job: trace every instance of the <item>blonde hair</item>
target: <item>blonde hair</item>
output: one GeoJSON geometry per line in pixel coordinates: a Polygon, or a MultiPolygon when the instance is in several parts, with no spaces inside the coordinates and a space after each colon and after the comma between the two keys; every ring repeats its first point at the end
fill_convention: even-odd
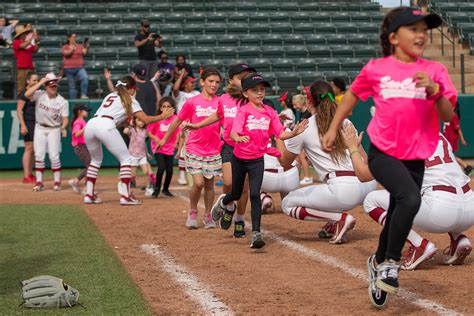
{"type": "Polygon", "coordinates": [[[293,104],[298,103],[300,103],[305,106],[307,105],[307,100],[305,95],[301,94],[297,94],[292,97],[292,102],[293,104]]]}
{"type": "MultiPolygon", "coordinates": [[[[310,88],[311,96],[314,101],[314,106],[317,110],[317,114],[315,117],[316,122],[320,136],[325,135],[327,132],[336,112],[337,106],[334,100],[334,92],[330,84],[324,81],[315,81],[310,88]]],[[[346,153],[346,149],[342,133],[342,129],[338,129],[334,143],[335,149],[330,152],[331,159],[337,163],[338,163],[347,159],[346,153]]]]}
{"type": "Polygon", "coordinates": [[[121,100],[122,105],[124,108],[127,115],[127,116],[131,117],[133,113],[132,112],[132,98],[127,90],[135,88],[136,84],[136,83],[135,79],[130,76],[123,76],[119,81],[119,82],[116,87],[116,91],[121,100]]]}

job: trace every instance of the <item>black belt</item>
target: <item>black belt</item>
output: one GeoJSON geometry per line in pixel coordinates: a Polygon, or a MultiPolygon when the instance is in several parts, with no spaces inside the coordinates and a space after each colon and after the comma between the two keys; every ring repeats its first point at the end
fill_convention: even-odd
{"type": "Polygon", "coordinates": [[[54,126],[50,126],[45,124],[39,123],[38,123],[40,126],[48,128],[60,128],[61,126],[62,125],[54,126]]]}
{"type": "Polygon", "coordinates": [[[115,119],[111,116],[107,115],[99,115],[101,116],[96,115],[93,117],[98,117],[107,118],[113,120],[115,119]]]}

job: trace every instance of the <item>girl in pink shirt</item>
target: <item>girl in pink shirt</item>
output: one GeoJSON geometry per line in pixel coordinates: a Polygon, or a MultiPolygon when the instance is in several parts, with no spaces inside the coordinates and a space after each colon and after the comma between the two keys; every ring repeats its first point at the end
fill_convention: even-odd
{"type": "MultiPolygon", "coordinates": [[[[220,126],[218,122],[201,129],[190,131],[186,144],[185,160],[187,173],[192,175],[193,179],[193,183],[190,194],[190,208],[187,219],[186,226],[191,229],[198,228],[197,213],[197,207],[201,194],[202,189],[204,188],[205,213],[203,221],[205,228],[215,228],[216,224],[212,219],[210,213],[215,194],[214,189],[214,177],[220,174],[222,165],[220,151],[220,126]]],[[[183,107],[169,127],[166,134],[157,145],[160,150],[183,121],[188,121],[192,123],[197,123],[205,119],[217,111],[219,98],[216,94],[222,78],[219,72],[215,68],[209,67],[202,72],[200,82],[202,89],[202,93],[194,97],[187,99],[183,107]]]]}
{"type": "Polygon", "coordinates": [[[84,135],[84,129],[86,125],[85,117],[86,119],[90,110],[92,109],[83,104],[76,104],[73,110],[74,117],[71,124],[72,144],[74,152],[81,161],[82,161],[86,168],[82,170],[80,174],[75,178],[68,181],[69,184],[75,193],[82,193],[78,185],[79,183],[86,175],[91,159],[89,152],[86,146],[84,135]]]}
{"type": "MultiPolygon", "coordinates": [[[[151,146],[157,162],[158,168],[156,175],[155,187],[152,195],[155,199],[159,196],[161,188],[162,179],[166,170],[166,175],[162,192],[166,196],[171,197],[175,196],[169,191],[169,188],[173,174],[173,170],[174,152],[177,144],[176,142],[181,129],[177,128],[165,144],[161,148],[157,148],[157,143],[164,137],[170,126],[177,116],[175,113],[172,116],[164,120],[148,125],[147,129],[148,131],[148,135],[152,141],[151,142],[151,146]]],[[[176,103],[174,99],[170,97],[164,97],[159,100],[157,115],[161,114],[163,110],[168,108],[176,112],[176,103]]]]}
{"type": "Polygon", "coordinates": [[[221,219],[221,227],[225,228],[230,226],[235,210],[234,202],[240,199],[244,186],[244,182],[247,175],[249,179],[252,226],[252,235],[251,248],[261,248],[265,245],[260,232],[261,209],[260,190],[262,185],[264,170],[264,161],[263,156],[267,153],[279,155],[276,149],[270,153],[267,147],[271,137],[274,136],[283,140],[293,137],[303,132],[307,124],[307,120],[303,121],[296,126],[293,131],[285,131],[276,111],[262,102],[265,96],[265,88],[271,85],[259,75],[251,72],[242,79],[242,101],[245,105],[241,106],[234,121],[230,137],[235,143],[231,161],[232,167],[232,188],[231,192],[221,195],[212,208],[212,216],[215,221],[221,219]]]}
{"type": "MultiPolygon", "coordinates": [[[[361,98],[364,102],[369,96],[373,97],[376,109],[375,114],[367,129],[371,142],[368,159],[369,168],[375,179],[390,192],[390,206],[384,227],[381,233],[377,253],[369,257],[368,266],[371,281],[369,285],[370,299],[375,306],[380,307],[384,305],[388,293],[396,293],[399,287],[398,276],[400,265],[401,251],[421,203],[421,196],[420,192],[424,173],[424,160],[432,155],[438,143],[439,119],[449,121],[453,113],[453,105],[456,101],[457,95],[446,69],[442,64],[421,58],[428,39],[427,30],[439,26],[442,22],[441,18],[435,14],[425,14],[416,8],[400,7],[388,12],[381,26],[381,43],[385,57],[370,61],[361,71],[340,104],[328,131],[321,141],[324,150],[332,150],[335,138],[342,122],[361,98]]],[[[360,153],[353,151],[351,155],[360,153]]]]}

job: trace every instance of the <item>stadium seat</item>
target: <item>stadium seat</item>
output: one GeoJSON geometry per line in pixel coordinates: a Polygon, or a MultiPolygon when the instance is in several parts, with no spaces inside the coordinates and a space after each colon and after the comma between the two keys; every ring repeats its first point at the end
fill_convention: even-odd
{"type": "Polygon", "coordinates": [[[284,58],[284,51],[282,46],[262,46],[261,48],[262,54],[262,58],[284,58]]]}
{"type": "Polygon", "coordinates": [[[282,35],[280,34],[264,34],[260,36],[262,46],[281,46],[282,44],[282,35]]]}
{"type": "Polygon", "coordinates": [[[244,34],[248,34],[248,27],[246,24],[234,23],[232,24],[227,24],[227,34],[234,34],[239,35],[244,34]]]}
{"type": "Polygon", "coordinates": [[[341,71],[357,71],[361,69],[363,67],[364,63],[361,59],[357,58],[341,58],[343,59],[339,59],[341,71]]]}
{"type": "MultiPolygon", "coordinates": [[[[239,2],[236,6],[237,11],[240,12],[246,13],[251,12],[256,12],[257,10],[257,8],[256,3],[248,2],[239,2]]],[[[219,5],[220,7],[220,4],[219,5]]],[[[217,11],[217,8],[216,9],[217,11]]]]}
{"type": "Polygon", "coordinates": [[[359,70],[355,71],[347,71],[347,73],[351,83],[353,82],[356,77],[357,77],[360,72],[359,70]]]}
{"type": "Polygon", "coordinates": [[[251,46],[239,46],[237,49],[238,54],[238,58],[246,60],[251,59],[260,58],[261,56],[261,52],[259,47],[251,46]]]}
{"type": "Polygon", "coordinates": [[[238,46],[239,44],[239,36],[237,35],[217,35],[217,40],[218,46],[238,46]]]}
{"type": "Polygon", "coordinates": [[[283,45],[304,45],[305,43],[305,39],[304,35],[300,34],[284,34],[286,35],[282,35],[283,45]]]}
{"type": "Polygon", "coordinates": [[[305,43],[307,46],[316,45],[325,45],[326,43],[326,36],[319,34],[306,34],[304,35],[305,39],[305,43]]]}
{"type": "MultiPolygon", "coordinates": [[[[128,23],[138,25],[141,19],[142,19],[142,15],[138,13],[129,13],[121,15],[122,23],[128,23]]],[[[157,22],[156,20],[152,20],[149,16],[148,18],[150,22],[151,23],[155,23],[157,22]]],[[[161,22],[161,21],[162,20],[158,21],[161,22]]],[[[161,15],[160,17],[162,17],[161,15]]],[[[152,26],[153,28],[153,25],[152,26]]]]}
{"type": "Polygon", "coordinates": [[[310,58],[316,58],[331,57],[331,52],[328,46],[324,45],[308,46],[307,44],[308,56],[310,58]]]}
{"type": "MultiPolygon", "coordinates": [[[[39,60],[46,60],[47,56],[47,48],[40,47],[39,49],[33,56],[34,61],[39,60]]],[[[13,50],[7,49],[9,50],[0,50],[0,51],[2,54],[2,58],[4,58],[6,60],[14,60],[13,54],[13,50]]]]}
{"type": "Polygon", "coordinates": [[[186,47],[173,47],[166,50],[168,52],[169,56],[169,60],[173,60],[179,55],[184,55],[188,57],[189,60],[189,49],[186,47]]]}
{"type": "Polygon", "coordinates": [[[311,17],[311,22],[314,23],[330,23],[332,14],[331,16],[328,12],[312,12],[311,17]]]}
{"type": "MultiPolygon", "coordinates": [[[[142,2],[137,3],[137,2],[128,8],[131,14],[132,13],[143,13],[145,14],[150,12],[151,10],[151,5],[150,3],[142,2]]],[[[169,8],[171,7],[169,3],[164,3],[162,9],[165,9],[163,10],[158,10],[158,12],[169,12],[169,8]]],[[[151,4],[154,5],[156,4],[151,4]]]]}
{"type": "Polygon", "coordinates": [[[241,35],[240,37],[239,35],[239,40],[240,46],[260,46],[261,44],[261,40],[259,35],[241,35]]]}
{"type": "MultiPolygon", "coordinates": [[[[88,74],[89,75],[103,75],[104,69],[106,65],[106,63],[103,61],[87,61],[89,62],[85,62],[84,67],[85,67],[88,74]]],[[[110,65],[107,65],[111,70],[112,70],[112,66],[111,68],[110,65]]]]}
{"type": "Polygon", "coordinates": [[[315,71],[316,69],[316,65],[314,59],[308,58],[298,58],[293,60],[294,68],[295,71],[315,71]]]}
{"type": "Polygon", "coordinates": [[[240,12],[236,12],[238,13],[233,13],[233,14],[228,16],[227,19],[227,23],[234,24],[247,24],[248,22],[248,15],[244,13],[240,12]]]}
{"type": "Polygon", "coordinates": [[[315,33],[318,34],[335,34],[336,32],[336,28],[334,24],[330,23],[316,23],[318,24],[314,24],[315,33]]]}
{"type": "Polygon", "coordinates": [[[236,59],[237,57],[237,53],[236,48],[237,50],[237,45],[233,46],[223,47],[216,47],[214,50],[215,58],[218,59],[236,59]]]}
{"type": "Polygon", "coordinates": [[[18,15],[15,17],[22,23],[31,23],[34,25],[36,25],[36,16],[38,15],[29,13],[28,14],[24,14],[18,15]]]}
{"type": "Polygon", "coordinates": [[[161,33],[167,34],[170,35],[181,35],[181,24],[175,24],[163,23],[165,24],[161,24],[159,28],[161,33]]]}
{"type": "Polygon", "coordinates": [[[376,34],[379,32],[380,26],[378,23],[367,22],[365,23],[359,23],[358,26],[358,32],[361,34],[376,34]]]}
{"type": "Polygon", "coordinates": [[[128,8],[121,3],[110,3],[108,7],[108,13],[119,14],[127,14],[128,12],[128,8]]]}
{"type": "Polygon", "coordinates": [[[315,30],[314,25],[311,23],[298,23],[293,25],[293,32],[296,34],[314,34],[315,30]]]}
{"type": "Polygon", "coordinates": [[[102,35],[93,35],[89,37],[89,41],[91,46],[91,50],[95,49],[96,48],[104,47],[106,42],[106,37],[102,35]]]}
{"type": "Polygon", "coordinates": [[[273,13],[277,11],[279,3],[278,2],[268,1],[261,1],[257,3],[257,8],[258,12],[273,13]]]}
{"type": "Polygon", "coordinates": [[[275,72],[276,82],[277,88],[278,86],[277,93],[281,93],[283,91],[289,91],[293,93],[299,92],[301,84],[299,73],[295,72],[275,72]]]}
{"type": "Polygon", "coordinates": [[[62,4],[58,3],[57,4],[53,3],[54,4],[48,4],[47,7],[46,11],[49,13],[57,14],[61,14],[64,13],[64,8],[62,4]]]}
{"type": "Polygon", "coordinates": [[[61,47],[66,39],[65,37],[61,36],[46,36],[41,38],[41,46],[44,47],[61,47]]]}
{"type": "Polygon", "coordinates": [[[81,15],[85,13],[85,5],[80,3],[64,3],[63,6],[64,8],[64,12],[70,13],[81,14],[81,15]]]}
{"type": "Polygon", "coordinates": [[[350,22],[352,23],[336,23],[335,26],[338,34],[344,34],[353,33],[357,32],[357,25],[359,24],[354,23],[350,22]]]}
{"type": "Polygon", "coordinates": [[[373,2],[373,3],[368,2],[366,3],[360,3],[360,11],[363,12],[380,12],[381,5],[377,2],[373,2]]]}
{"type": "Polygon", "coordinates": [[[91,29],[89,25],[73,25],[75,26],[71,26],[70,32],[75,32],[78,36],[82,37],[86,37],[90,35],[90,31],[91,29]]]}
{"type": "Polygon", "coordinates": [[[50,25],[57,24],[58,15],[54,14],[38,14],[36,18],[38,24],[45,24],[49,26],[50,25]]]}
{"type": "Polygon", "coordinates": [[[285,12],[278,12],[274,11],[276,12],[267,13],[268,18],[267,18],[270,23],[289,23],[290,21],[290,16],[285,12]]]}
{"type": "Polygon", "coordinates": [[[117,24],[121,23],[121,15],[117,14],[112,14],[108,13],[110,14],[103,14],[101,17],[101,23],[111,23],[109,24],[117,23],[117,24]]]}
{"type": "MultiPolygon", "coordinates": [[[[204,24],[207,23],[207,16],[203,13],[193,13],[195,14],[187,15],[186,18],[186,23],[204,24]]],[[[223,21],[217,21],[220,22],[225,22],[225,20],[223,21]]]]}
{"type": "Polygon", "coordinates": [[[308,53],[305,45],[293,45],[291,46],[285,46],[284,48],[285,52],[285,56],[288,58],[304,58],[308,57],[308,53]]]}
{"type": "Polygon", "coordinates": [[[301,2],[300,5],[300,11],[307,12],[311,12],[312,16],[314,14],[317,14],[320,10],[320,8],[321,4],[317,2],[301,2]]]}
{"type": "MultiPolygon", "coordinates": [[[[115,48],[95,48],[93,49],[94,59],[97,60],[103,59],[106,60],[115,60],[117,57],[117,49],[115,48]]],[[[131,55],[123,54],[121,53],[127,51],[128,51],[130,54],[133,49],[133,56],[137,56],[137,49],[134,47],[124,47],[119,49],[119,53],[121,57],[128,57],[131,55]]]]}
{"type": "Polygon", "coordinates": [[[205,26],[205,34],[208,35],[224,35],[226,31],[226,24],[224,23],[207,23],[205,26]]]}
{"type": "MultiPolygon", "coordinates": [[[[205,67],[212,67],[216,68],[222,75],[223,69],[223,64],[221,60],[215,59],[207,59],[202,62],[202,66],[205,67]]],[[[221,87],[223,86],[223,82],[221,82],[221,87]]]]}
{"type": "Polygon", "coordinates": [[[249,28],[249,34],[255,34],[253,35],[264,34],[269,34],[270,32],[270,25],[267,23],[256,23],[252,24],[249,24],[248,30],[249,28]]]}
{"type": "Polygon", "coordinates": [[[114,48],[131,46],[129,42],[129,38],[125,36],[111,36],[106,39],[106,46],[109,47],[116,47],[114,48]]]}
{"type": "Polygon", "coordinates": [[[376,47],[375,47],[372,45],[355,45],[354,48],[354,57],[369,57],[373,58],[377,57],[377,52],[376,47]]]}
{"type": "Polygon", "coordinates": [[[193,71],[193,73],[198,74],[199,72],[199,66],[201,65],[201,61],[200,60],[190,59],[186,61],[191,67],[191,68],[193,71]]]}
{"type": "Polygon", "coordinates": [[[336,44],[343,45],[347,44],[347,39],[345,34],[334,34],[332,35],[327,37],[327,39],[326,39],[328,44],[336,44]]]}
{"type": "MultiPolygon", "coordinates": [[[[145,17],[149,20],[150,23],[155,24],[160,24],[164,23],[164,13],[160,12],[153,12],[149,14],[145,17]]],[[[140,20],[136,20],[134,22],[136,23],[140,20]]],[[[128,18],[125,19],[128,21],[128,18]]],[[[125,20],[124,21],[125,23],[125,20]]],[[[153,28],[153,25],[152,26],[153,28]]]]}
{"type": "Polygon", "coordinates": [[[339,78],[343,79],[346,84],[348,84],[350,80],[347,72],[339,71],[325,71],[324,73],[324,77],[325,75],[327,81],[331,81],[335,78],[339,78]]]}
{"type": "Polygon", "coordinates": [[[196,46],[207,47],[216,47],[217,45],[217,39],[215,35],[204,35],[202,36],[196,36],[195,39],[196,46]]]}
{"type": "Polygon", "coordinates": [[[89,13],[102,14],[107,13],[108,7],[108,5],[106,4],[98,4],[94,3],[94,4],[89,3],[86,7],[86,12],[89,13]]]}
{"type": "Polygon", "coordinates": [[[189,13],[194,11],[194,4],[191,2],[176,2],[172,4],[173,13],[174,12],[189,13]]]}
{"type": "Polygon", "coordinates": [[[68,34],[69,30],[69,26],[63,25],[48,25],[47,30],[47,34],[50,35],[56,35],[65,36],[68,34]]]}
{"type": "Polygon", "coordinates": [[[47,49],[47,57],[48,61],[62,61],[63,57],[61,48],[57,47],[52,47],[47,49]]]}
{"type": "Polygon", "coordinates": [[[215,13],[207,15],[207,23],[227,23],[227,14],[222,13],[218,12],[219,13],[215,13]]]}
{"type": "Polygon", "coordinates": [[[280,58],[276,59],[273,59],[271,62],[271,67],[273,72],[290,72],[294,70],[293,61],[292,59],[286,58],[280,58]]]}
{"type": "Polygon", "coordinates": [[[380,41],[380,36],[377,32],[377,34],[359,34],[366,37],[370,45],[379,45],[380,41]]]}
{"type": "Polygon", "coordinates": [[[164,23],[167,24],[181,24],[185,23],[185,19],[186,15],[183,13],[169,13],[164,15],[164,23]]]}
{"type": "Polygon", "coordinates": [[[345,6],[347,5],[346,3],[342,4],[341,4],[337,2],[334,2],[330,3],[325,3],[320,6],[320,11],[323,12],[327,12],[333,14],[331,15],[339,14],[339,13],[341,10],[341,6],[345,6]]]}
{"type": "Polygon", "coordinates": [[[318,71],[338,71],[340,68],[340,64],[338,59],[336,58],[319,58],[314,60],[318,71]]]}
{"type": "Polygon", "coordinates": [[[271,71],[271,67],[272,65],[271,61],[267,58],[257,58],[255,59],[249,59],[248,62],[249,65],[257,70],[258,73],[271,71]]]}
{"type": "Polygon", "coordinates": [[[85,15],[80,15],[80,23],[89,26],[89,25],[93,25],[95,26],[100,23],[100,15],[98,14],[83,14],[85,15]]]}
{"type": "Polygon", "coordinates": [[[354,57],[354,51],[351,45],[330,45],[330,49],[331,51],[332,57],[354,57]]]}
{"type": "Polygon", "coordinates": [[[271,23],[271,30],[272,34],[284,34],[293,33],[293,26],[291,23],[285,22],[280,22],[278,23],[271,23]]]}
{"type": "MultiPolygon", "coordinates": [[[[275,73],[271,72],[260,72],[263,78],[271,84],[271,88],[268,88],[273,90],[273,86],[274,87],[276,83],[275,82],[275,73]]],[[[267,91],[269,91],[268,89],[267,91]]]]}
{"type": "Polygon", "coordinates": [[[299,11],[299,4],[295,2],[276,2],[279,4],[279,8],[280,12],[295,12],[299,11]]]}
{"type": "Polygon", "coordinates": [[[352,12],[338,12],[338,13],[333,15],[331,18],[331,22],[351,22],[351,20],[352,12]]]}
{"type": "Polygon", "coordinates": [[[56,61],[46,61],[42,60],[44,61],[37,61],[35,62],[36,72],[40,74],[43,74],[51,72],[58,73],[59,71],[59,63],[56,61]]]}
{"type": "Polygon", "coordinates": [[[370,14],[371,21],[376,23],[381,24],[384,18],[384,15],[382,13],[376,14],[378,13],[374,13],[370,14]]]}
{"type": "MultiPolygon", "coordinates": [[[[172,6],[169,2],[152,2],[154,3],[150,3],[150,12],[167,12],[165,13],[171,12],[172,6]]],[[[132,12],[134,11],[132,10],[131,10],[132,12]]]]}
{"type": "MultiPolygon", "coordinates": [[[[345,34],[346,38],[347,38],[348,44],[368,44],[368,39],[366,34],[345,34]]],[[[378,37],[378,34],[375,35],[378,37]]]]}
{"type": "Polygon", "coordinates": [[[97,28],[91,29],[91,33],[95,35],[103,35],[105,36],[112,35],[114,31],[114,24],[101,24],[100,28],[97,28]]]}
{"type": "Polygon", "coordinates": [[[24,7],[24,12],[27,13],[33,13],[37,14],[44,13],[44,8],[45,8],[44,4],[37,3],[33,3],[24,7]]]}
{"type": "Polygon", "coordinates": [[[317,81],[325,81],[326,79],[323,73],[322,72],[314,71],[300,71],[298,74],[300,78],[302,86],[308,86],[314,82],[317,81]]]}
{"type": "Polygon", "coordinates": [[[199,36],[204,34],[204,31],[203,24],[185,23],[182,27],[182,34],[185,35],[199,36]]]}
{"type": "Polygon", "coordinates": [[[209,59],[213,59],[214,57],[214,52],[212,48],[208,47],[190,47],[189,50],[190,54],[190,58],[202,59],[204,60],[209,59]]]}
{"type": "Polygon", "coordinates": [[[174,35],[176,36],[172,36],[173,46],[180,47],[190,47],[195,46],[194,36],[190,35],[174,35]]]}
{"type": "MultiPolygon", "coordinates": [[[[231,12],[235,11],[236,7],[236,4],[233,2],[222,2],[218,3],[208,2],[206,0],[206,9],[207,11],[224,12],[231,12]]],[[[257,10],[253,10],[251,11],[255,11],[257,10]]]]}
{"type": "MultiPolygon", "coordinates": [[[[138,33],[138,25],[129,23],[130,24],[126,24],[122,23],[123,24],[115,25],[114,30],[114,34],[119,35],[134,35],[138,33]]],[[[153,31],[157,31],[155,28],[153,31]]]]}
{"type": "Polygon", "coordinates": [[[373,17],[377,16],[377,14],[376,13],[358,12],[352,12],[351,17],[351,22],[357,23],[364,22],[371,22],[373,17]]]}
{"type": "Polygon", "coordinates": [[[290,19],[292,24],[305,23],[310,23],[311,21],[311,14],[307,12],[291,12],[290,14],[289,12],[290,19]]]}
{"type": "Polygon", "coordinates": [[[58,22],[62,24],[77,24],[77,23],[79,19],[79,15],[75,14],[60,14],[58,18],[58,22]]]}

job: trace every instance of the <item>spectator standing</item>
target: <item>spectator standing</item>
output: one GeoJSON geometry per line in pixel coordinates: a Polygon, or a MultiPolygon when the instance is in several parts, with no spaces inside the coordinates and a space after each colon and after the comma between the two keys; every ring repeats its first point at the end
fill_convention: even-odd
{"type": "MultiPolygon", "coordinates": [[[[293,95],[292,101],[294,108],[301,113],[299,121],[301,121],[304,119],[309,119],[312,115],[308,108],[307,100],[305,96],[301,94],[293,95]]],[[[305,151],[304,150],[298,155],[297,160],[303,172],[303,178],[300,182],[300,185],[313,184],[313,179],[310,175],[308,159],[305,151]]]]}
{"type": "Polygon", "coordinates": [[[77,44],[77,33],[69,33],[67,36],[67,43],[62,47],[64,73],[67,77],[69,89],[69,99],[77,99],[76,80],[80,80],[80,99],[87,99],[88,85],[88,78],[87,73],[84,67],[84,56],[88,53],[89,47],[89,42],[87,37],[82,44],[77,44]]]}
{"type": "Polygon", "coordinates": [[[151,116],[155,115],[158,103],[161,97],[160,92],[155,83],[160,73],[156,72],[154,77],[150,80],[148,79],[146,67],[142,64],[137,64],[133,66],[131,76],[136,80],[137,86],[137,91],[136,98],[143,110],[147,115],[151,116]]]}
{"type": "Polygon", "coordinates": [[[346,91],[346,85],[343,79],[338,77],[334,78],[333,79],[330,83],[334,91],[335,95],[335,100],[336,104],[340,104],[343,98],[346,91]]]}
{"type": "Polygon", "coordinates": [[[193,77],[194,77],[193,70],[192,72],[192,67],[188,64],[186,63],[186,59],[185,55],[177,55],[176,58],[175,72],[174,77],[177,78],[178,78],[181,73],[182,73],[183,69],[186,70],[188,76],[193,77]]]}
{"type": "Polygon", "coordinates": [[[15,27],[18,23],[20,21],[16,20],[9,20],[5,17],[4,16],[0,16],[0,47],[10,47],[12,43],[12,34],[15,27]]]}
{"type": "Polygon", "coordinates": [[[295,124],[295,114],[292,103],[292,98],[291,94],[287,91],[286,90],[281,97],[277,99],[280,103],[283,108],[283,109],[279,115],[282,122],[285,127],[288,128],[292,129],[295,124]]]}
{"type": "Polygon", "coordinates": [[[159,52],[160,63],[158,65],[158,71],[160,72],[160,76],[158,80],[161,92],[163,96],[170,96],[173,85],[172,83],[174,80],[174,72],[175,68],[174,65],[168,62],[168,53],[164,51],[159,52]]]}
{"type": "Polygon", "coordinates": [[[35,126],[35,101],[26,97],[25,95],[25,91],[37,84],[39,79],[37,74],[30,72],[27,74],[26,85],[26,89],[20,92],[18,96],[17,109],[17,114],[20,124],[20,131],[23,136],[25,148],[22,160],[23,170],[24,172],[23,183],[36,183],[36,177],[32,174],[34,159],[33,143],[35,126]]]}
{"type": "Polygon", "coordinates": [[[37,52],[39,48],[39,41],[36,40],[38,36],[35,32],[32,37],[27,38],[29,34],[33,32],[32,28],[27,28],[23,26],[17,26],[15,30],[15,34],[12,46],[13,46],[14,54],[16,60],[17,74],[17,92],[23,91],[25,85],[28,72],[32,71],[34,70],[33,59],[33,53],[37,52]]]}
{"type": "Polygon", "coordinates": [[[148,79],[152,78],[158,69],[158,62],[156,56],[155,47],[161,48],[162,44],[162,40],[160,35],[156,33],[150,31],[150,24],[148,20],[144,19],[141,22],[140,33],[135,36],[135,45],[138,49],[138,52],[140,63],[144,65],[147,69],[148,79]]]}

